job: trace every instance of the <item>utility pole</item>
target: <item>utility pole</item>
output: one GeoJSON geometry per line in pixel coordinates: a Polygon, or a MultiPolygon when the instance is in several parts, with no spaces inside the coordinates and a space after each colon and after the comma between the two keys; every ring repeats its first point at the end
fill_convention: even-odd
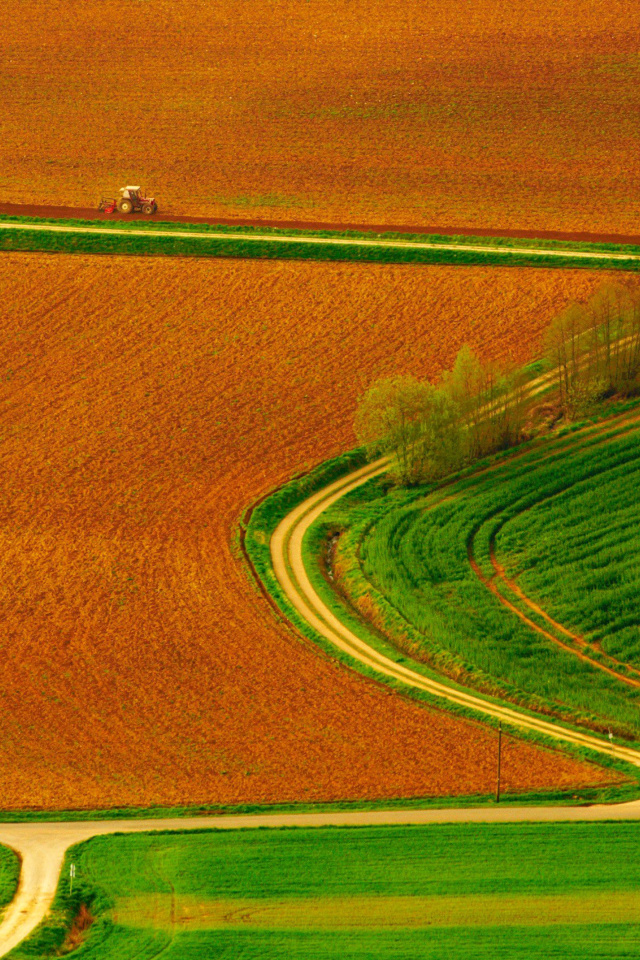
{"type": "Polygon", "coordinates": [[[496,803],[500,803],[500,789],[501,767],[501,750],[502,728],[501,720],[499,721],[498,742],[497,774],[496,791],[496,803]]]}

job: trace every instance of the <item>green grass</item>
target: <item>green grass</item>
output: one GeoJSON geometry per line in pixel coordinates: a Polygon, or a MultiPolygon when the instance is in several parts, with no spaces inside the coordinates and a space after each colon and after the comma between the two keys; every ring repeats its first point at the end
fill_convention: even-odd
{"type": "Polygon", "coordinates": [[[586,251],[640,254],[640,246],[629,244],[618,244],[607,242],[568,241],[545,238],[536,239],[483,236],[426,234],[422,233],[399,233],[388,230],[378,233],[370,231],[293,228],[262,225],[192,223],[177,221],[162,221],[162,213],[151,219],[128,220],[124,218],[89,220],[75,218],[31,217],[0,214],[0,223],[32,224],[47,224],[98,228],[106,231],[116,229],[154,231],[160,229],[166,232],[201,232],[254,234],[280,236],[307,236],[329,238],[379,239],[438,243],[442,244],[498,246],[529,248],[534,245],[540,248],[582,252],[586,251]]]}
{"type": "Polygon", "coordinates": [[[496,535],[496,552],[511,578],[518,577],[519,586],[527,595],[536,599],[550,615],[590,641],[601,645],[605,652],[640,668],[640,635],[638,605],[640,594],[640,503],[636,497],[640,478],[640,461],[634,460],[611,468],[594,484],[588,481],[579,482],[552,499],[539,501],[527,511],[506,519],[496,535]]]}
{"type": "Polygon", "coordinates": [[[0,914],[13,898],[17,888],[20,870],[20,860],[17,854],[12,850],[4,846],[0,846],[0,914]]]}
{"type": "MultiPolygon", "coordinates": [[[[0,250],[59,252],[69,253],[254,258],[403,263],[458,264],[462,265],[491,264],[503,266],[536,266],[567,269],[617,269],[638,271],[640,263],[566,257],[562,258],[517,254],[443,249],[427,250],[330,245],[315,246],[296,242],[301,236],[362,239],[371,241],[376,235],[351,231],[301,231],[262,227],[244,227],[136,221],[88,221],[64,219],[57,220],[1,216],[0,222],[7,224],[52,224],[77,227],[78,233],[49,233],[33,230],[0,230],[0,250]],[[253,234],[290,237],[290,242],[284,243],[242,239],[236,234],[253,234]],[[162,229],[163,237],[114,234],[110,229],[145,232],[162,229]],[[176,232],[225,234],[224,238],[205,239],[175,236],[176,232]],[[90,227],[100,233],[82,233],[81,227],[90,227]]],[[[541,248],[574,251],[612,252],[640,254],[640,247],[544,240],[532,241],[505,238],[424,236],[386,233],[378,235],[377,239],[432,242],[439,245],[530,248],[533,242],[541,248]]]]}
{"type": "Polygon", "coordinates": [[[263,830],[178,834],[142,834],[95,838],[71,851],[66,861],[76,863],[77,881],[73,896],[69,898],[66,866],[51,917],[28,942],[10,954],[14,959],[56,956],[70,922],[83,901],[96,917],[86,942],[76,952],[84,960],[126,960],[236,958],[315,960],[334,958],[472,958],[504,956],[528,958],[567,957],[594,958],[640,956],[640,888],[639,824],[625,823],[489,824],[263,830]]]}
{"type": "MultiPolygon", "coordinates": [[[[567,434],[497,463],[491,470],[465,476],[441,489],[386,490],[380,482],[360,491],[359,502],[344,503],[323,521],[344,528],[339,552],[346,571],[340,585],[355,604],[365,594],[373,600],[386,631],[415,656],[482,689],[514,699],[534,709],[554,712],[572,722],[635,737],[640,733],[640,692],[570,654],[525,624],[499,601],[473,572],[468,557],[469,544],[485,577],[493,576],[488,550],[495,535],[498,555],[513,573],[524,570],[521,586],[542,602],[553,594],[552,610],[566,623],[582,627],[622,658],[637,658],[639,623],[633,599],[638,593],[638,539],[635,535],[637,516],[634,493],[640,471],[640,430],[619,424],[594,432],[567,434]]],[[[549,624],[510,594],[509,598],[539,625],[550,630],[549,624]]]]}

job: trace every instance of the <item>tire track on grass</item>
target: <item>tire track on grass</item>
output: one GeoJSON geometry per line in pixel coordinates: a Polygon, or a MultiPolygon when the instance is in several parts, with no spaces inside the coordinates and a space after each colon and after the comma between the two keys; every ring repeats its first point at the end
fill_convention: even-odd
{"type": "MultiPolygon", "coordinates": [[[[444,823],[587,821],[640,819],[640,800],[622,804],[579,807],[501,807],[290,814],[269,814],[125,821],[43,822],[0,824],[0,841],[16,851],[21,859],[21,874],[16,894],[0,921],[0,957],[16,947],[45,918],[53,902],[66,852],[71,846],[104,834],[176,830],[230,829],[444,823]]],[[[307,500],[282,520],[271,541],[272,557],[280,585],[294,607],[325,639],[377,673],[444,700],[511,725],[624,760],[640,768],[640,752],[602,740],[493,703],[467,691],[451,687],[392,661],[349,631],[322,602],[309,583],[302,559],[303,534],[322,512],[341,497],[389,469],[388,461],[381,460],[341,478],[307,500]]],[[[632,254],[512,246],[346,238],[203,231],[151,230],[0,222],[0,230],[22,230],[66,234],[89,234],[251,242],[387,249],[428,250],[586,260],[640,262],[640,255],[632,254]]],[[[556,374],[554,370],[527,385],[530,397],[552,384],[556,374]]]]}
{"type": "MultiPolygon", "coordinates": [[[[504,567],[498,562],[495,551],[495,541],[498,534],[510,517],[501,522],[492,532],[489,541],[489,557],[494,573],[493,577],[486,576],[475,559],[474,544],[480,527],[473,530],[467,542],[468,561],[474,573],[480,581],[500,602],[530,628],[577,658],[606,673],[629,686],[640,689],[639,670],[601,650],[597,650],[581,636],[569,630],[551,617],[537,604],[528,597],[515,582],[507,577],[504,567]],[[499,590],[498,583],[503,584],[534,613],[540,616],[554,629],[566,637],[570,642],[564,641],[534,621],[499,590]],[[634,676],[618,672],[615,667],[622,668],[634,676]],[[598,654],[600,659],[590,656],[589,652],[598,654]]],[[[618,432],[607,433],[607,423],[595,427],[594,434],[605,433],[603,437],[592,444],[596,447],[605,445],[618,436],[622,430],[637,421],[637,416],[627,420],[624,416],[617,422],[618,432]]],[[[578,480],[537,501],[535,507],[561,495],[582,481],[578,480]]],[[[616,469],[617,465],[598,472],[597,476],[603,476],[611,469],[616,469]]],[[[533,508],[528,505],[522,514],[533,508]]]]}
{"type": "Polygon", "coordinates": [[[640,677],[640,670],[604,651],[598,649],[595,645],[590,643],[581,635],[573,632],[554,619],[538,604],[526,595],[514,580],[509,578],[503,565],[498,561],[495,551],[495,534],[492,535],[489,545],[489,557],[496,576],[511,592],[535,613],[544,619],[552,627],[575,642],[579,646],[587,650],[594,649],[604,658],[611,663],[624,668],[633,674],[640,677]]]}

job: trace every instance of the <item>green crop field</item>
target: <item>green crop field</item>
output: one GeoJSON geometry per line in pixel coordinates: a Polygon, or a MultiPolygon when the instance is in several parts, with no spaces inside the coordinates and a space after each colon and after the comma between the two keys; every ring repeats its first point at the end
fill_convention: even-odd
{"type": "Polygon", "coordinates": [[[323,530],[342,530],[336,554],[336,581],[353,605],[407,653],[465,683],[601,731],[636,738],[640,731],[640,617],[636,600],[640,592],[640,543],[636,489],[640,480],[640,430],[632,410],[616,418],[557,436],[436,488],[389,489],[385,480],[374,481],[328,511],[322,519],[323,530]]]}
{"type": "MultiPolygon", "coordinates": [[[[577,824],[489,824],[227,831],[186,834],[145,834],[95,838],[70,853],[77,867],[78,893],[96,917],[77,956],[102,960],[194,960],[202,958],[328,960],[337,958],[466,958],[580,958],[640,956],[640,825],[627,823],[577,824]]],[[[53,955],[56,945],[50,934],[65,908],[66,878],[61,884],[53,920],[11,956],[36,958],[53,955]]]]}
{"type": "Polygon", "coordinates": [[[627,440],[629,459],[601,474],[596,485],[586,480],[577,482],[555,497],[539,500],[528,510],[509,518],[495,535],[496,552],[503,562],[510,579],[517,576],[520,587],[527,596],[535,597],[549,614],[601,647],[607,654],[640,667],[640,638],[638,600],[640,593],[640,502],[637,495],[640,482],[640,461],[636,460],[638,439],[636,435],[627,440]]]}

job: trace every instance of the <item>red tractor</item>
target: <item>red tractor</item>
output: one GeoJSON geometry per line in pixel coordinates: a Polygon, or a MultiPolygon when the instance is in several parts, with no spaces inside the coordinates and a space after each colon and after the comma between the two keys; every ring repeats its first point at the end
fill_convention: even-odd
{"type": "Polygon", "coordinates": [[[146,215],[154,215],[157,211],[157,204],[155,198],[143,196],[140,186],[127,186],[119,190],[121,195],[119,199],[107,198],[102,198],[99,205],[99,211],[107,213],[113,213],[116,211],[122,214],[129,214],[133,212],[141,212],[146,215]]]}

